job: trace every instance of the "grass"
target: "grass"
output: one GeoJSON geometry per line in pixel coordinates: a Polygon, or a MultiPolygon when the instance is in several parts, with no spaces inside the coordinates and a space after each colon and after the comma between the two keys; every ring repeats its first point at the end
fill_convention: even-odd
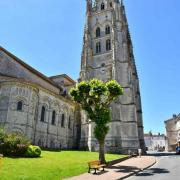
{"type": "MultiPolygon", "coordinates": [[[[93,160],[97,160],[98,158],[98,153],[93,152],[73,151],[66,151],[56,152],[42,151],[42,155],[41,158],[9,158],[5,157],[2,162],[0,162],[1,165],[0,170],[0,179],[3,180],[58,180],[69,177],[78,175],[82,173],[87,172],[88,166],[87,167],[87,162],[93,160]]],[[[106,160],[109,161],[125,157],[127,157],[124,155],[106,154],[106,160]]]]}

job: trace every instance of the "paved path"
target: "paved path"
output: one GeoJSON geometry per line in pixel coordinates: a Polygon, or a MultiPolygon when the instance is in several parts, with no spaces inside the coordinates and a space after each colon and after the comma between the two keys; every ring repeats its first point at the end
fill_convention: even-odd
{"type": "Polygon", "coordinates": [[[106,167],[104,172],[100,171],[97,175],[95,175],[91,173],[86,173],[79,176],[77,176],[67,179],[70,180],[113,180],[122,179],[140,171],[147,168],[151,166],[156,163],[156,158],[152,156],[142,156],[141,158],[137,157],[133,158],[131,158],[122,162],[115,164],[107,168],[106,167]]]}
{"type": "Polygon", "coordinates": [[[157,163],[153,166],[152,167],[129,178],[127,180],[163,180],[179,180],[180,178],[180,155],[172,155],[174,154],[166,156],[161,156],[157,157],[157,163]]]}

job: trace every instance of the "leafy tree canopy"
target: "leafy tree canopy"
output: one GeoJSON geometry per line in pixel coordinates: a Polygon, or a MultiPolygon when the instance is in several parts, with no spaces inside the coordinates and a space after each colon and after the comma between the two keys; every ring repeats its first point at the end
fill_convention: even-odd
{"type": "Polygon", "coordinates": [[[101,163],[105,163],[106,162],[105,158],[104,147],[105,138],[108,132],[109,128],[108,124],[111,120],[111,115],[109,106],[112,101],[116,100],[119,96],[123,94],[123,90],[119,83],[118,82],[114,80],[110,80],[110,81],[104,83],[103,81],[97,79],[93,79],[89,81],[83,81],[79,83],[76,87],[70,90],[70,94],[74,101],[79,103],[81,105],[82,109],[86,111],[88,116],[91,121],[95,122],[94,133],[95,136],[99,143],[99,159],[101,163]]]}
{"type": "Polygon", "coordinates": [[[86,111],[88,116],[92,121],[96,123],[96,125],[94,131],[95,137],[100,141],[104,141],[104,139],[109,130],[107,124],[108,123],[109,123],[111,119],[109,106],[112,101],[117,99],[118,97],[119,96],[123,94],[123,90],[121,86],[114,80],[109,81],[105,83],[102,81],[97,79],[93,79],[89,81],[83,81],[81,82],[75,87],[70,90],[70,94],[74,101],[79,103],[81,105],[82,109],[86,111]]]}
{"type": "Polygon", "coordinates": [[[71,89],[70,92],[70,94],[74,101],[78,102],[85,111],[87,111],[90,117],[88,117],[92,120],[95,120],[96,118],[92,116],[92,112],[96,110],[97,111],[99,111],[101,109],[105,109],[109,106],[112,101],[118,98],[118,96],[123,94],[123,90],[121,86],[114,80],[109,81],[105,83],[102,81],[97,79],[93,79],[89,81],[83,81],[78,84],[77,85],[76,87],[71,89]]]}

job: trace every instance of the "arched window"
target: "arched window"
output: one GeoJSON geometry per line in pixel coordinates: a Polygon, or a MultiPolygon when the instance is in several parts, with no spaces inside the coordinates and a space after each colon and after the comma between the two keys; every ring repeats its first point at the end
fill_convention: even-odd
{"type": "Polygon", "coordinates": [[[111,40],[109,39],[107,40],[106,41],[106,51],[112,50],[111,49],[111,40]]]}
{"type": "Polygon", "coordinates": [[[97,27],[96,32],[96,37],[100,37],[101,35],[101,31],[99,27],[97,27]]]}
{"type": "Polygon", "coordinates": [[[101,5],[101,10],[104,10],[105,8],[105,4],[103,2],[101,5]]]}
{"type": "Polygon", "coordinates": [[[22,111],[23,106],[23,102],[21,101],[20,100],[17,104],[17,111],[22,111]]]}
{"type": "Polygon", "coordinates": [[[68,128],[70,129],[71,127],[71,117],[69,116],[68,128]]]}
{"type": "Polygon", "coordinates": [[[101,44],[102,43],[98,42],[96,44],[96,53],[100,53],[101,51],[101,44]]]}
{"type": "Polygon", "coordinates": [[[65,115],[63,114],[62,113],[61,122],[61,127],[66,127],[64,126],[65,122],[64,124],[65,119],[65,115]]]}
{"type": "Polygon", "coordinates": [[[108,34],[110,34],[111,29],[110,26],[107,25],[105,29],[105,33],[108,34]]]}
{"type": "Polygon", "coordinates": [[[41,121],[44,122],[45,120],[45,116],[46,110],[44,106],[42,106],[41,113],[41,121]]]}
{"type": "Polygon", "coordinates": [[[54,110],[52,113],[52,123],[51,121],[52,125],[55,125],[56,116],[56,112],[54,110]]]}

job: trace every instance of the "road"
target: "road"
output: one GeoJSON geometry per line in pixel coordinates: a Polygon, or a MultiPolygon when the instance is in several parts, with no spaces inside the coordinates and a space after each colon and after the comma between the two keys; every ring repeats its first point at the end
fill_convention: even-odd
{"type": "Polygon", "coordinates": [[[125,180],[180,180],[180,155],[168,154],[156,154],[157,159],[157,163],[155,165],[148,169],[143,171],[144,172],[138,173],[138,174],[128,178],[125,180]]]}

